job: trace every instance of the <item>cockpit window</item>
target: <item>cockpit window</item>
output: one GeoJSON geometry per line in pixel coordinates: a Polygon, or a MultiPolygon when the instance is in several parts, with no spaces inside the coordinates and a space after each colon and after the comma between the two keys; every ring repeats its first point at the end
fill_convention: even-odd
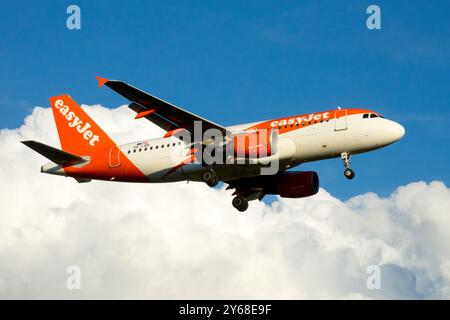
{"type": "Polygon", "coordinates": [[[385,117],[380,114],[376,113],[371,113],[369,114],[363,114],[363,118],[365,119],[370,118],[376,118],[381,117],[379,118],[383,118],[385,117]]]}

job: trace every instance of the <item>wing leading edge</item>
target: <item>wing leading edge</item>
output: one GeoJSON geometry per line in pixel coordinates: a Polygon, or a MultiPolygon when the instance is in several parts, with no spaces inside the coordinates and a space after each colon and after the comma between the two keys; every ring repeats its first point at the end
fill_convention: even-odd
{"type": "Polygon", "coordinates": [[[209,129],[218,129],[225,138],[228,132],[226,128],[174,105],[132,86],[122,81],[116,80],[110,80],[99,77],[97,77],[100,86],[106,85],[111,89],[126,98],[132,102],[128,107],[137,113],[136,118],[145,118],[167,131],[183,128],[187,130],[193,134],[195,121],[201,121],[203,132],[209,129]]]}

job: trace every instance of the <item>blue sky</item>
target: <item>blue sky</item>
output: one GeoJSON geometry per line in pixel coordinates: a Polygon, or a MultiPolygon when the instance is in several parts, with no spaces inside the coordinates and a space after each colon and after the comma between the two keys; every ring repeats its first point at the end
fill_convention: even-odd
{"type": "Polygon", "coordinates": [[[387,148],[371,153],[355,156],[351,163],[358,176],[351,182],[344,179],[342,162],[337,159],[303,165],[303,170],[318,170],[323,188],[344,199],[370,190],[386,196],[400,185],[419,180],[442,180],[449,186],[450,141],[448,121],[450,114],[450,1],[426,1],[170,1],[75,1],[8,2],[3,4],[0,13],[0,111],[0,127],[16,128],[35,105],[48,106],[48,96],[69,92],[79,103],[104,105],[114,107],[124,104],[125,100],[109,90],[97,88],[94,76],[99,75],[129,82],[162,98],[221,124],[226,125],[317,111],[337,107],[362,107],[376,110],[405,126],[407,134],[403,140],[387,148]],[[382,13],[382,30],[371,31],[366,28],[366,7],[371,4],[380,5],[382,13]],[[66,7],[74,2],[81,7],[81,30],[70,31],[66,27],[66,7]]]}

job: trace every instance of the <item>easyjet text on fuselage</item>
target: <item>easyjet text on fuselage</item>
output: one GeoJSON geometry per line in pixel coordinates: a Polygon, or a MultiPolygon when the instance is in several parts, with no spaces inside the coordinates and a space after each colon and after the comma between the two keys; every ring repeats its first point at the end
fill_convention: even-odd
{"type": "Polygon", "coordinates": [[[288,119],[285,119],[275,120],[270,123],[271,127],[283,126],[288,125],[292,125],[297,123],[301,124],[302,122],[319,121],[324,120],[328,120],[330,117],[330,112],[324,112],[322,113],[312,114],[301,116],[296,117],[292,117],[288,119]]]}

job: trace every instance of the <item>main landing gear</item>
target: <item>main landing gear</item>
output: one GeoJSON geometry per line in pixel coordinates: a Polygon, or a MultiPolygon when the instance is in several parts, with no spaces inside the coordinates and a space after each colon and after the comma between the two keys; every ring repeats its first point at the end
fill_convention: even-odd
{"type": "Polygon", "coordinates": [[[248,200],[241,196],[237,196],[232,200],[232,204],[238,211],[243,212],[247,210],[249,205],[248,202],[248,200]]]}
{"type": "Polygon", "coordinates": [[[204,172],[203,171],[202,177],[202,181],[206,183],[209,187],[214,187],[218,184],[219,180],[215,171],[211,169],[204,172]]]}
{"type": "MultiPolygon", "coordinates": [[[[201,177],[202,181],[206,183],[209,187],[214,187],[218,184],[219,180],[216,173],[213,169],[210,169],[204,172],[203,172],[201,177]]],[[[247,210],[249,206],[248,199],[242,195],[239,194],[234,197],[232,201],[232,204],[238,211],[243,212],[247,210]]]]}
{"type": "Polygon", "coordinates": [[[345,152],[343,152],[342,154],[341,152],[341,157],[344,163],[345,168],[346,168],[344,172],[345,177],[350,180],[354,178],[355,176],[354,170],[350,169],[350,159],[351,155],[349,153],[345,152]]]}

